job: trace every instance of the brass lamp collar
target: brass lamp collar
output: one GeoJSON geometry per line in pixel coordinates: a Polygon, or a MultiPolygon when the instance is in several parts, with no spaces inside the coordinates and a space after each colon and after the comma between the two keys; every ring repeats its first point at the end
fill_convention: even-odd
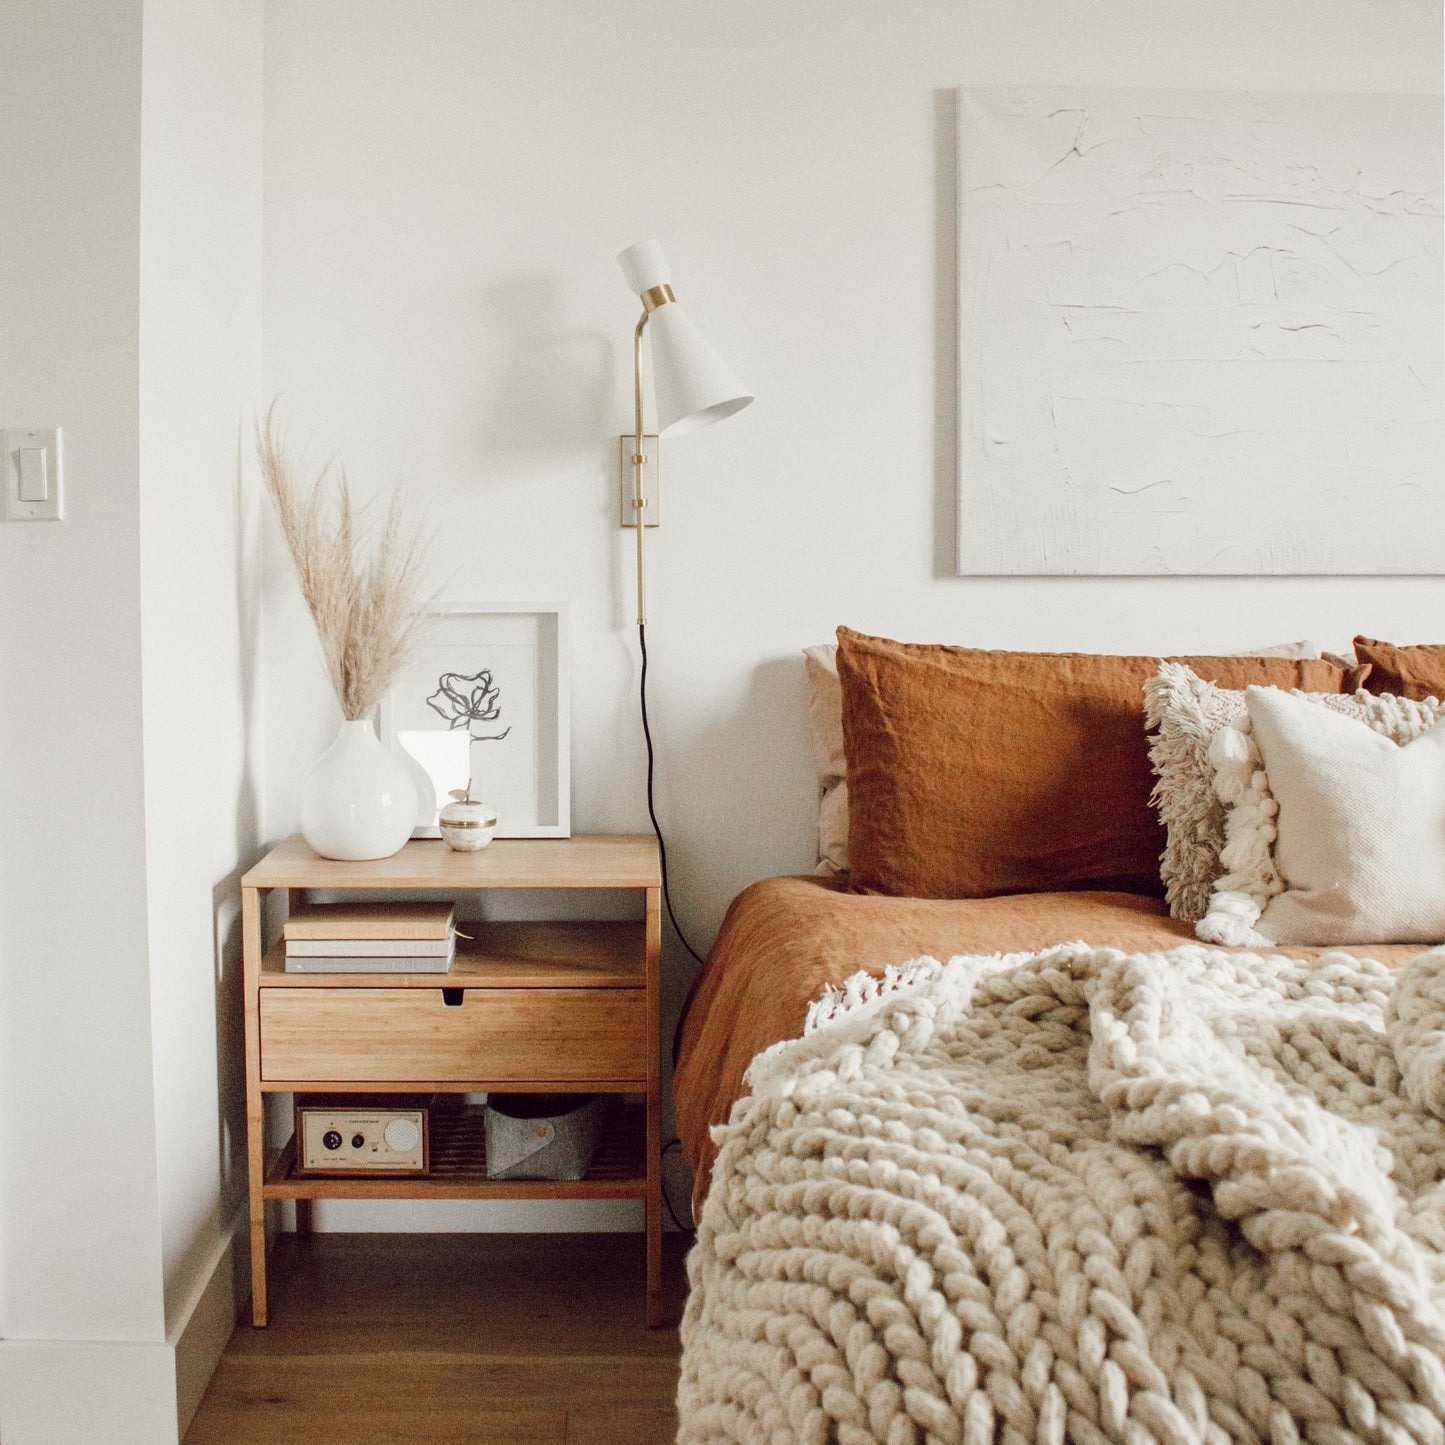
{"type": "Polygon", "coordinates": [[[669,284],[663,284],[646,289],[639,294],[646,312],[650,312],[663,305],[674,302],[676,298],[669,284]]]}

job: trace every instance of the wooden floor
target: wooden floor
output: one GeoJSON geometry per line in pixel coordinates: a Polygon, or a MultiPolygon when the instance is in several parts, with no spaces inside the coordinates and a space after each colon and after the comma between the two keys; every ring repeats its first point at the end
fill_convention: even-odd
{"type": "Polygon", "coordinates": [[[650,1331],[643,1325],[643,1243],[641,1235],[363,1235],[318,1234],[305,1239],[282,1235],[271,1257],[272,1323],[264,1330],[238,1325],[184,1441],[186,1445],[373,1445],[379,1442],[484,1442],[488,1445],[656,1445],[674,1440],[678,1344],[676,1325],[686,1292],[682,1261],[690,1236],[664,1235],[665,1295],[672,1327],[650,1331]]]}

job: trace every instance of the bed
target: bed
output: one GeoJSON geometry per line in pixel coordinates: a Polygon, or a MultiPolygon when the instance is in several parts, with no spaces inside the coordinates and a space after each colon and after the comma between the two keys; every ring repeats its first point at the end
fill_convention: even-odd
{"type": "MultiPolygon", "coordinates": [[[[1152,777],[1136,699],[1148,660],[1008,655],[906,647],[839,632],[864,660],[845,684],[847,827],[850,873],[764,879],[733,900],[678,1032],[674,1090],[681,1145],[695,1173],[699,1235],[691,1256],[679,1402],[680,1442],[824,1443],[1159,1442],[1445,1442],[1445,954],[1411,943],[1234,950],[1199,945],[1187,905],[1202,844],[1222,878],[1220,821],[1191,802],[1167,837],[1148,805],[1152,777]],[[885,675],[901,656],[910,676],[885,675]]],[[[1231,687],[1303,688],[1314,699],[1359,688],[1369,668],[1322,673],[1307,662],[1204,660],[1231,687]]],[[[1165,768],[1202,761],[1209,738],[1184,737],[1165,768]]]]}
{"type": "MultiPolygon", "coordinates": [[[[801,1035],[810,1002],[862,970],[876,973],[922,956],[1032,952],[1079,939],[1131,953],[1173,948],[1194,938],[1192,925],[1169,917],[1162,898],[1113,892],[1062,892],[967,900],[932,900],[851,894],[843,880],[804,875],[766,879],[747,888],[733,901],[693,993],[679,1033],[674,1090],[679,1137],[695,1178],[694,1211],[701,1213],[716,1151],[709,1130],[726,1122],[735,1102],[746,1093],[745,1074],[754,1057],[775,1043],[801,1035]]],[[[1414,944],[1357,948],[1354,952],[1398,967],[1422,951],[1414,944]]],[[[1287,949],[1284,953],[1299,958],[1317,957],[1321,950],[1287,949]]]]}

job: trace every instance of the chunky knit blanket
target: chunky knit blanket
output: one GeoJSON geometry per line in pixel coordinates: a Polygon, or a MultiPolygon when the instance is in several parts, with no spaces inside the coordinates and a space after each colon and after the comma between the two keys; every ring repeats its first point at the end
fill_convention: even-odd
{"type": "Polygon", "coordinates": [[[1445,1118],[1445,950],[1423,956],[1399,974],[1338,954],[1313,963],[1187,947],[1135,957],[1076,943],[1035,956],[925,960],[880,981],[861,977],[815,1006],[810,1032],[761,1055],[727,1126],[692,1256],[679,1399],[681,1442],[966,1442],[1171,1442],[1445,1442],[1445,1118]]]}

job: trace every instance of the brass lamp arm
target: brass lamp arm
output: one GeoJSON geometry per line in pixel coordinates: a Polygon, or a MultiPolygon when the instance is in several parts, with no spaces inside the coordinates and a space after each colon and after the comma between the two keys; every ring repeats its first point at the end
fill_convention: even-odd
{"type": "Polygon", "coordinates": [[[637,578],[638,626],[644,626],[646,621],[645,592],[645,518],[644,469],[647,459],[643,451],[645,435],[644,431],[642,369],[642,343],[644,330],[652,307],[646,306],[635,328],[634,345],[635,420],[633,464],[635,485],[633,502],[637,537],[637,578]]]}

